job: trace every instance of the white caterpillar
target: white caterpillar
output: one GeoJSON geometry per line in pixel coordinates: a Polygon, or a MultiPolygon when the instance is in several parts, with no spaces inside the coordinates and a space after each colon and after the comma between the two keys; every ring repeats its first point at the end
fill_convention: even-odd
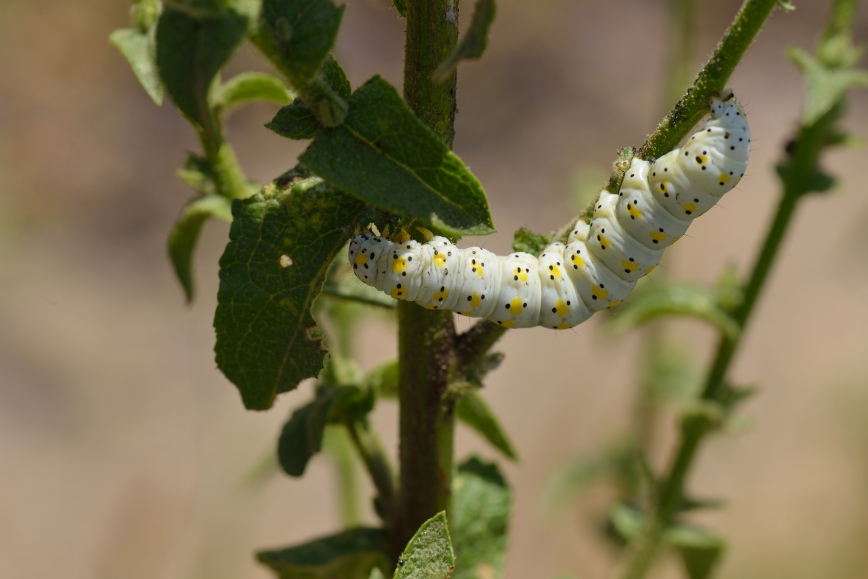
{"type": "Polygon", "coordinates": [[[466,316],[484,318],[510,328],[543,327],[565,329],[582,323],[598,310],[614,307],[630,293],[639,278],[649,273],[658,263],[666,247],[680,239],[695,218],[705,213],[739,182],[745,171],[750,151],[750,133],[743,109],[731,93],[710,99],[711,117],[702,130],[692,135],[683,148],[673,150],[652,163],[635,157],[624,177],[619,195],[602,191],[590,223],[579,221],[565,244],[552,242],[539,257],[522,252],[500,257],[479,247],[460,249],[443,237],[428,235],[425,245],[412,240],[397,243],[370,232],[355,236],[349,246],[349,259],[359,280],[400,300],[411,300],[426,308],[450,310],[466,316]]]}

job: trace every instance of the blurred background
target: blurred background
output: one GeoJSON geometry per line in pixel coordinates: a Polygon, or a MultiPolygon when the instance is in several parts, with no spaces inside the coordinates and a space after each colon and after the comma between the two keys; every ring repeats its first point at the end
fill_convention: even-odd
{"type": "MultiPolygon", "coordinates": [[[[227,240],[228,225],[208,223],[196,257],[198,298],[188,307],[166,258],[165,239],[190,190],[173,174],[198,143],[170,102],[155,108],[107,36],[128,23],[128,3],[121,0],[0,0],[0,576],[13,578],[269,578],[252,557],[253,549],[291,544],[339,529],[334,469],[320,456],[301,480],[262,472],[290,410],[309,398],[310,384],[283,396],[268,413],[245,412],[235,389],[214,366],[212,321],[216,303],[217,261],[227,240]]],[[[704,447],[688,487],[697,496],[726,498],[727,507],[698,517],[731,542],[719,578],[858,578],[868,576],[868,218],[864,150],[844,149],[829,155],[825,167],[843,182],[838,191],[804,200],[738,355],[732,378],[761,390],[743,409],[751,426],[739,434],[715,437],[704,447]]],[[[670,25],[664,0],[500,2],[486,56],[460,68],[456,149],[487,189],[499,233],[480,242],[502,254],[520,225],[544,232],[561,225],[582,206],[581,194],[602,187],[618,146],[639,145],[669,107],[664,79],[670,25]]],[[[604,485],[555,508],[544,508],[546,483],[559,466],[617,443],[630,426],[641,369],[642,331],[614,338],[600,315],[570,333],[538,329],[510,332],[497,348],[507,354],[504,364],[488,378],[484,392],[515,441],[522,464],[508,465],[471,432],[459,426],[457,457],[474,452],[499,460],[516,492],[507,576],[547,578],[566,571],[584,579],[608,576],[616,553],[596,528],[614,494],[604,485]]],[[[802,79],[782,53],[789,44],[811,49],[828,14],[829,0],[797,1],[795,13],[775,13],[731,81],[750,117],[754,146],[748,175],[669,253],[666,274],[670,279],[713,282],[728,264],[746,273],[780,193],[773,168],[801,111],[802,79]]],[[[386,1],[349,0],[336,52],[355,86],[378,72],[400,87],[404,25],[386,1]]],[[[276,108],[256,104],[235,113],[227,132],[249,177],[264,183],[291,166],[305,144],[285,140],[263,128],[276,108]]],[[[694,59],[698,69],[740,5],[739,0],[697,0],[694,59]]],[[[395,356],[394,328],[387,319],[373,318],[358,338],[361,357],[367,367],[395,356]]],[[[702,369],[714,347],[715,331],[696,322],[679,320],[666,328],[702,369]]],[[[854,93],[845,125],[857,135],[868,135],[868,91],[854,93]]],[[[388,448],[396,449],[397,408],[387,401],[374,414],[388,448]]],[[[664,419],[654,439],[653,465],[664,466],[673,440],[672,419],[664,419]]],[[[224,74],[269,68],[248,45],[224,74]]],[[[855,37],[864,44],[868,35],[868,10],[861,11],[855,37]]],[[[677,564],[667,560],[656,577],[681,577],[677,564]]],[[[471,6],[461,4],[465,25],[471,6]]]]}

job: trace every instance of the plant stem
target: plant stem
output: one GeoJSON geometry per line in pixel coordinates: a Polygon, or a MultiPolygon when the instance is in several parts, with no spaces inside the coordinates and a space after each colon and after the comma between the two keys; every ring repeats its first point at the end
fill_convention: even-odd
{"type": "Polygon", "coordinates": [[[378,510],[385,521],[390,521],[393,514],[395,499],[395,482],[393,469],[384,450],[381,442],[375,431],[370,428],[367,420],[347,420],[346,424],[349,434],[365,465],[378,492],[377,501],[379,505],[378,510]]]}
{"type": "MultiPolygon", "coordinates": [[[[398,304],[399,340],[399,386],[400,484],[391,540],[393,558],[397,558],[418,528],[439,511],[449,511],[451,501],[452,451],[455,424],[453,414],[443,411],[443,396],[448,386],[449,364],[454,347],[455,333],[451,312],[428,310],[406,301],[398,304]]],[[[414,113],[450,147],[454,136],[454,120],[456,108],[456,73],[451,74],[443,83],[435,84],[431,80],[435,69],[450,55],[457,43],[458,6],[456,0],[409,0],[406,4],[406,34],[404,60],[404,98],[414,113]]]]}
{"type": "Polygon", "coordinates": [[[218,123],[215,135],[211,136],[204,130],[198,131],[202,147],[213,172],[216,189],[218,194],[229,199],[242,199],[251,195],[252,191],[248,184],[246,177],[239,164],[233,149],[222,137],[220,128],[218,123]]]}
{"type": "Polygon", "coordinates": [[[453,377],[459,377],[479,361],[502,336],[506,333],[507,329],[501,326],[483,319],[466,332],[457,337],[454,358],[453,377]]]}

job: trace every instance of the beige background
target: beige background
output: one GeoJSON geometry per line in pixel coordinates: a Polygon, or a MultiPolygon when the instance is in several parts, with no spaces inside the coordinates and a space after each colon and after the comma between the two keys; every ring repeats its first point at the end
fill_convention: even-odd
{"type": "MultiPolygon", "coordinates": [[[[271,452],[281,423],[309,395],[309,384],[285,396],[267,413],[244,412],[235,390],[214,367],[212,348],[218,258],[227,238],[227,225],[208,224],[196,260],[200,297],[187,308],[165,258],[165,236],[190,191],[173,175],[195,140],[172,106],[154,107],[107,39],[110,30],[127,25],[125,1],[2,0],[0,4],[0,576],[14,578],[268,578],[250,557],[253,548],[288,544],[334,531],[339,527],[333,470],[327,460],[316,459],[302,481],[277,474],[254,483],[249,475],[271,452]]],[[[801,206],[734,367],[735,380],[760,386],[761,393],[744,407],[753,427],[741,434],[714,438],[704,449],[690,484],[696,495],[727,498],[728,508],[701,517],[732,542],[720,578],[856,578],[868,576],[868,299],[866,150],[833,152],[825,163],[844,183],[833,195],[809,199],[801,206]]],[[[639,145],[666,108],[662,81],[668,25],[663,0],[501,2],[486,57],[461,69],[456,149],[485,185],[500,232],[484,241],[489,249],[505,251],[517,226],[551,230],[577,211],[572,185],[591,170],[604,176],[618,146],[639,145]]],[[[593,453],[621,437],[629,424],[641,339],[637,334],[611,338],[596,318],[572,332],[516,330],[501,342],[507,361],[489,380],[485,392],[513,436],[524,462],[503,467],[516,492],[508,576],[546,579],[563,570],[585,578],[607,577],[614,554],[593,528],[612,494],[601,487],[551,518],[540,507],[543,488],[553,469],[574,456],[593,453]]],[[[797,12],[775,15],[731,81],[749,112],[756,147],[744,182],[670,251],[668,272],[672,279],[711,282],[728,263],[745,272],[779,195],[772,169],[800,111],[801,78],[782,54],[788,44],[810,48],[828,11],[828,1],[797,1],[797,12]]],[[[376,72],[400,83],[403,22],[382,3],[350,0],[336,51],[356,86],[376,72]]],[[[249,176],[263,182],[292,165],[303,145],[283,140],[262,128],[275,109],[257,104],[235,114],[227,131],[249,176]]],[[[698,2],[697,63],[709,53],[740,2],[698,2]]],[[[393,328],[377,320],[366,327],[361,343],[366,367],[395,355],[393,328]]],[[[713,331],[695,322],[680,321],[671,330],[704,363],[713,346],[713,331]]],[[[852,97],[847,127],[868,136],[868,92],[852,97]]],[[[395,448],[396,408],[384,402],[375,417],[389,448],[395,448]]],[[[474,434],[459,430],[458,457],[474,451],[495,456],[474,434]]],[[[230,70],[267,67],[246,47],[230,70]]],[[[654,463],[664,464],[672,432],[663,430],[654,463]]],[[[868,15],[862,10],[856,37],[866,41],[868,15]]],[[[672,562],[658,569],[660,578],[680,576],[672,562]]]]}

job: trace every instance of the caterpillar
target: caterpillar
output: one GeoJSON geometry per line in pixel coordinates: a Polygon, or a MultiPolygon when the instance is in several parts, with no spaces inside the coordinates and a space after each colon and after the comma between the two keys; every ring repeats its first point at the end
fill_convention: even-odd
{"type": "Polygon", "coordinates": [[[602,191],[589,221],[579,220],[565,243],[550,243],[538,257],[523,252],[500,256],[479,247],[460,249],[447,239],[421,229],[428,241],[423,244],[411,239],[396,242],[373,232],[360,233],[350,241],[348,258],[359,280],[400,300],[410,300],[430,309],[451,310],[461,315],[487,319],[508,328],[544,327],[564,330],[582,323],[597,311],[617,306],[630,293],[637,281],[657,267],[665,249],[680,239],[694,219],[710,210],[722,196],[736,186],[744,174],[750,151],[750,133],[743,108],[730,91],[710,99],[710,117],[703,128],[691,136],[684,146],[651,161],[634,158],[626,172],[618,195],[602,191]]]}

